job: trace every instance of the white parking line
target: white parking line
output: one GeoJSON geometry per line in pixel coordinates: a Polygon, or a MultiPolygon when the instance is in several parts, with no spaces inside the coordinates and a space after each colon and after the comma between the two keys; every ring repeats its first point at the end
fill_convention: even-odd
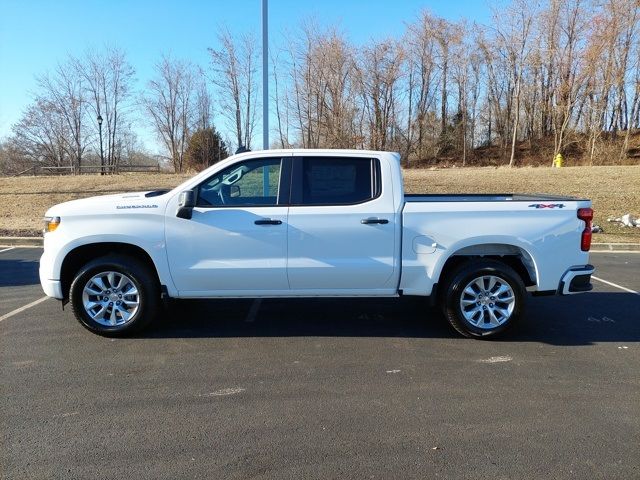
{"type": "Polygon", "coordinates": [[[0,254],[1,253],[14,249],[16,247],[10,247],[0,250],[0,254]]]}
{"type": "Polygon", "coordinates": [[[43,302],[49,299],[51,297],[45,296],[41,298],[21,307],[10,312],[4,315],[0,316],[0,322],[26,310],[43,302]]]}
{"type": "Polygon", "coordinates": [[[620,285],[608,281],[592,275],[591,278],[603,283],[633,294],[640,295],[640,292],[638,292],[620,285]]]}

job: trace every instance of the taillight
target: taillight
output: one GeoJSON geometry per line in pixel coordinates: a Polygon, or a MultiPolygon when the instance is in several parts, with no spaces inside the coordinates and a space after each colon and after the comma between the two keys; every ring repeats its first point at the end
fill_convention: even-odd
{"type": "Polygon", "coordinates": [[[581,251],[589,251],[590,249],[592,238],[592,231],[593,209],[589,208],[580,208],[577,212],[577,217],[581,220],[585,222],[585,227],[582,233],[581,240],[581,251]]]}

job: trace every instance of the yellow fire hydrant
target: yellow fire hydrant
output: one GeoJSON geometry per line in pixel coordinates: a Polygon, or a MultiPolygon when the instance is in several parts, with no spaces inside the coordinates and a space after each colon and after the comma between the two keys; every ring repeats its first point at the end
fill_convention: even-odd
{"type": "Polygon", "coordinates": [[[555,155],[553,162],[553,167],[558,168],[559,168],[563,167],[564,159],[561,153],[559,153],[555,155]]]}

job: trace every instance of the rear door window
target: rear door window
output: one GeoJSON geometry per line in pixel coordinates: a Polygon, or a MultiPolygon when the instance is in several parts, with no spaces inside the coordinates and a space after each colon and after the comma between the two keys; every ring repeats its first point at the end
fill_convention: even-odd
{"type": "Polygon", "coordinates": [[[376,159],[353,158],[323,157],[305,157],[299,164],[299,171],[297,184],[300,188],[295,203],[302,205],[344,205],[361,203],[371,200],[379,195],[378,175],[379,169],[378,163],[376,159]]]}

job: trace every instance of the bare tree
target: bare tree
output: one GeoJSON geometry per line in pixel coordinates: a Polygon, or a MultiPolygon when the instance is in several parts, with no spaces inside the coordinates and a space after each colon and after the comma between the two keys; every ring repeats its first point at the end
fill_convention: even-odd
{"type": "Polygon", "coordinates": [[[141,100],[141,105],[148,116],[159,138],[164,145],[169,155],[168,156],[176,172],[181,172],[183,168],[184,156],[190,131],[194,120],[194,107],[196,92],[195,87],[194,68],[190,63],[174,60],[169,57],[164,56],[156,66],[156,77],[148,83],[146,91],[141,100]]]}
{"type": "Polygon", "coordinates": [[[97,116],[101,117],[103,121],[104,137],[106,141],[106,152],[105,165],[116,166],[119,162],[122,149],[117,146],[123,142],[121,136],[125,133],[121,127],[126,124],[126,113],[132,92],[132,84],[134,73],[133,67],[129,64],[123,51],[116,48],[108,48],[101,52],[88,52],[84,57],[72,60],[78,74],[83,80],[83,84],[86,91],[87,104],[90,108],[91,114],[90,122],[94,127],[94,131],[98,131],[97,116]]]}
{"type": "Polygon", "coordinates": [[[422,12],[416,22],[408,25],[407,32],[405,38],[407,60],[405,77],[407,78],[408,103],[407,108],[407,126],[405,136],[407,143],[405,154],[408,159],[412,151],[420,159],[429,156],[429,142],[433,143],[433,138],[428,139],[429,124],[434,117],[432,110],[436,101],[437,78],[436,73],[436,55],[437,43],[434,33],[434,18],[426,12],[422,12]]]}
{"type": "Polygon", "coordinates": [[[68,125],[65,118],[46,100],[37,98],[26,110],[20,119],[13,127],[13,136],[10,142],[21,155],[29,159],[35,164],[58,167],[65,166],[74,166],[74,153],[69,147],[72,143],[68,125]]]}
{"type": "MultiPolygon", "coordinates": [[[[535,154],[568,153],[594,163],[605,150],[612,162],[625,162],[634,151],[632,139],[640,123],[640,3],[636,0],[507,0],[487,26],[449,21],[425,11],[409,21],[402,38],[353,44],[342,30],[306,21],[277,48],[271,48],[272,85],[270,102],[275,105],[274,146],[394,149],[402,152],[405,164],[417,161],[467,161],[500,158],[514,167],[519,144],[535,154]]],[[[104,118],[107,163],[114,165],[135,149],[131,134],[137,129],[129,109],[134,70],[119,49],[108,49],[66,61],[39,77],[35,100],[14,128],[11,146],[21,149],[21,157],[53,165],[73,165],[77,169],[93,158],[97,137],[96,116],[104,118]]],[[[227,126],[220,133],[228,145],[251,147],[259,115],[257,42],[252,35],[234,36],[227,30],[219,30],[219,47],[211,49],[207,83],[203,73],[186,63],[162,58],[139,106],[150,120],[176,170],[182,170],[186,140],[196,131],[213,127],[213,95],[227,126]]]]}
{"type": "Polygon", "coordinates": [[[393,140],[393,129],[397,120],[394,115],[397,108],[398,85],[402,72],[402,64],[404,60],[404,54],[400,45],[392,40],[386,40],[363,49],[357,67],[357,75],[367,126],[367,131],[369,138],[369,147],[373,149],[384,150],[390,147],[393,140]]]}
{"type": "Polygon", "coordinates": [[[584,44],[583,40],[588,18],[580,0],[564,0],[559,9],[560,20],[556,24],[560,27],[555,52],[556,57],[554,64],[558,73],[552,94],[553,101],[552,124],[554,135],[554,156],[564,150],[566,132],[570,122],[573,118],[574,108],[579,98],[580,92],[583,87],[583,72],[581,65],[584,54],[582,50],[584,44]]]}
{"type": "MultiPolygon", "coordinates": [[[[473,105],[473,110],[475,110],[475,106],[474,102],[477,103],[478,93],[478,87],[476,82],[475,90],[471,88],[475,79],[473,72],[474,63],[472,61],[470,47],[467,43],[454,44],[451,69],[453,81],[457,87],[457,102],[458,106],[454,124],[456,136],[458,138],[457,149],[462,151],[462,166],[466,165],[467,161],[467,153],[468,119],[470,106],[473,105]]],[[[460,28],[466,28],[461,25],[460,28]]]]}
{"type": "Polygon", "coordinates": [[[617,18],[617,36],[618,54],[613,58],[617,59],[615,72],[617,100],[614,110],[617,114],[619,128],[626,132],[620,149],[619,160],[623,160],[629,147],[629,140],[633,124],[633,119],[637,116],[640,100],[640,84],[639,80],[640,62],[640,40],[638,36],[638,21],[640,13],[640,2],[613,0],[609,0],[608,7],[612,12],[612,17],[617,18]],[[628,95],[633,94],[630,106],[628,95]]]}
{"type": "Polygon", "coordinates": [[[197,84],[195,96],[195,121],[194,130],[204,130],[210,128],[212,124],[214,112],[213,105],[213,100],[208,88],[205,75],[203,71],[199,69],[199,80],[197,84]]]}
{"type": "Polygon", "coordinates": [[[478,116],[478,111],[481,92],[481,85],[483,70],[482,56],[475,50],[475,42],[472,37],[471,40],[473,47],[467,46],[469,73],[467,84],[467,93],[464,94],[467,101],[467,108],[469,109],[470,135],[470,144],[472,148],[476,148],[476,132],[478,116]]]}
{"type": "Polygon", "coordinates": [[[292,66],[291,81],[293,92],[290,97],[294,103],[291,108],[302,145],[307,148],[316,148],[322,146],[333,148],[348,148],[356,146],[359,133],[355,124],[356,107],[354,81],[355,64],[352,47],[340,31],[333,29],[322,31],[314,23],[308,23],[302,27],[301,41],[293,43],[289,47],[290,61],[292,66]]]}
{"type": "Polygon", "coordinates": [[[519,126],[521,94],[525,68],[530,57],[531,49],[531,36],[533,21],[536,14],[534,10],[535,6],[526,0],[515,0],[499,17],[495,13],[494,18],[497,46],[500,52],[505,58],[511,75],[511,83],[513,87],[511,94],[512,116],[511,139],[511,149],[509,166],[513,166],[515,162],[515,149],[519,126]],[[505,16],[510,21],[504,22],[505,16]]]}
{"type": "Polygon", "coordinates": [[[257,120],[258,101],[257,86],[258,49],[255,37],[251,35],[244,35],[239,38],[234,37],[228,30],[224,29],[217,34],[221,46],[218,50],[209,48],[212,72],[212,82],[218,89],[223,114],[230,122],[235,132],[237,146],[244,146],[250,149],[257,120]]]}
{"type": "Polygon", "coordinates": [[[42,92],[37,102],[42,108],[58,115],[64,124],[66,134],[64,140],[67,150],[73,159],[73,166],[78,172],[82,164],[83,155],[87,147],[88,135],[84,122],[85,118],[85,111],[87,106],[83,83],[83,79],[78,75],[70,62],[58,64],[53,72],[36,77],[38,87],[42,92]]]}
{"type": "Polygon", "coordinates": [[[289,92],[285,85],[283,89],[281,86],[281,66],[288,67],[284,58],[284,51],[274,53],[272,49],[271,56],[271,75],[273,82],[273,94],[271,100],[274,103],[277,122],[277,129],[280,148],[287,148],[291,145],[289,133],[289,128],[291,120],[290,115],[290,103],[289,92]]]}

